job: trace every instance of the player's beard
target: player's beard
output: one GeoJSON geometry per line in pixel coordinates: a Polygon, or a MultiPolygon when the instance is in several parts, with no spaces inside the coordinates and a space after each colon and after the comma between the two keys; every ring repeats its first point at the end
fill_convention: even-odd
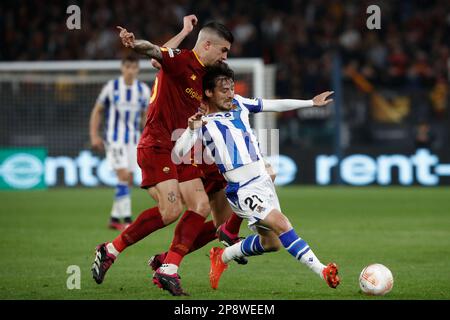
{"type": "Polygon", "coordinates": [[[224,103],[220,104],[216,104],[216,108],[221,111],[223,112],[230,111],[232,106],[232,100],[226,101],[228,100],[224,101],[224,103]]]}

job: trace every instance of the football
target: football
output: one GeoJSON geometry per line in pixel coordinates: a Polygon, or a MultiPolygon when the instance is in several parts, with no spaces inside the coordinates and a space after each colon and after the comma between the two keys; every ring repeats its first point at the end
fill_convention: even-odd
{"type": "Polygon", "coordinates": [[[368,295],[384,295],[391,291],[393,287],[393,276],[391,271],[385,266],[377,263],[378,264],[372,264],[364,268],[361,273],[359,277],[359,282],[362,292],[368,295]]]}

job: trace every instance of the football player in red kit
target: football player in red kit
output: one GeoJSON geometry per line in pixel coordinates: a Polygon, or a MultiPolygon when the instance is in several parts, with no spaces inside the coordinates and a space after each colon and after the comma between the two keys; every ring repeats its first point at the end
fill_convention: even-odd
{"type": "Polygon", "coordinates": [[[213,21],[205,25],[200,31],[195,47],[191,50],[183,50],[160,47],[145,40],[136,40],[133,34],[120,27],[120,37],[124,45],[159,62],[162,68],[158,73],[153,87],[147,119],[138,147],[137,157],[142,173],[141,187],[148,190],[149,194],[157,200],[158,206],[143,211],[136,220],[113,241],[99,245],[96,250],[96,256],[92,269],[94,279],[98,283],[102,283],[106,273],[120,252],[153,232],[162,228],[177,220],[182,211],[184,202],[187,209],[177,225],[172,243],[162,265],[156,271],[153,277],[153,283],[175,295],[183,295],[178,273],[178,268],[184,256],[196,245],[195,241],[203,240],[205,245],[215,234],[215,225],[211,222],[204,223],[211,210],[209,200],[202,181],[203,173],[198,167],[191,164],[182,164],[176,165],[172,162],[171,153],[174,143],[172,135],[176,129],[184,128],[188,118],[198,110],[202,96],[202,78],[208,66],[225,62],[233,40],[231,32],[222,24],[213,21]]]}

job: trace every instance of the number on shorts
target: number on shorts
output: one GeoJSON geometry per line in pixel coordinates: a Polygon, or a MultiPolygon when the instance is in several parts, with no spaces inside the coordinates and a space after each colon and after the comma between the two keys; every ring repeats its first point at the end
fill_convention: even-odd
{"type": "Polygon", "coordinates": [[[244,201],[245,204],[249,206],[252,211],[255,211],[256,207],[257,207],[258,203],[254,203],[254,199],[257,199],[261,205],[264,202],[256,195],[252,195],[251,197],[247,197],[244,201]]]}
{"type": "Polygon", "coordinates": [[[120,146],[119,148],[113,148],[112,150],[113,158],[116,163],[119,163],[122,155],[123,155],[123,150],[120,146]]]}

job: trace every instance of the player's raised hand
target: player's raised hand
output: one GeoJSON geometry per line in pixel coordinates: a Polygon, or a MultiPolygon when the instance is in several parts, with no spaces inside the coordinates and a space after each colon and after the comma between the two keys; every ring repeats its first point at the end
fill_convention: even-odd
{"type": "Polygon", "coordinates": [[[334,93],[334,91],[326,91],[316,96],[312,99],[313,101],[314,106],[325,106],[332,102],[334,100],[332,99],[327,99],[328,97],[334,93]]]}
{"type": "Polygon", "coordinates": [[[208,122],[203,120],[202,119],[203,113],[199,112],[198,112],[192,116],[188,119],[188,125],[191,130],[194,130],[200,128],[208,122]]]}
{"type": "Polygon", "coordinates": [[[183,19],[183,31],[187,34],[188,34],[192,31],[194,27],[198,22],[198,21],[197,17],[193,14],[191,15],[185,16],[183,19]]]}
{"type": "Polygon", "coordinates": [[[202,101],[201,100],[200,105],[198,109],[198,112],[202,113],[203,115],[206,114],[206,113],[208,109],[207,105],[202,101]]]}
{"type": "Polygon", "coordinates": [[[128,48],[133,48],[134,46],[135,37],[133,33],[129,32],[124,28],[120,26],[117,26],[117,27],[120,31],[119,36],[121,39],[123,45],[128,48]]]}

